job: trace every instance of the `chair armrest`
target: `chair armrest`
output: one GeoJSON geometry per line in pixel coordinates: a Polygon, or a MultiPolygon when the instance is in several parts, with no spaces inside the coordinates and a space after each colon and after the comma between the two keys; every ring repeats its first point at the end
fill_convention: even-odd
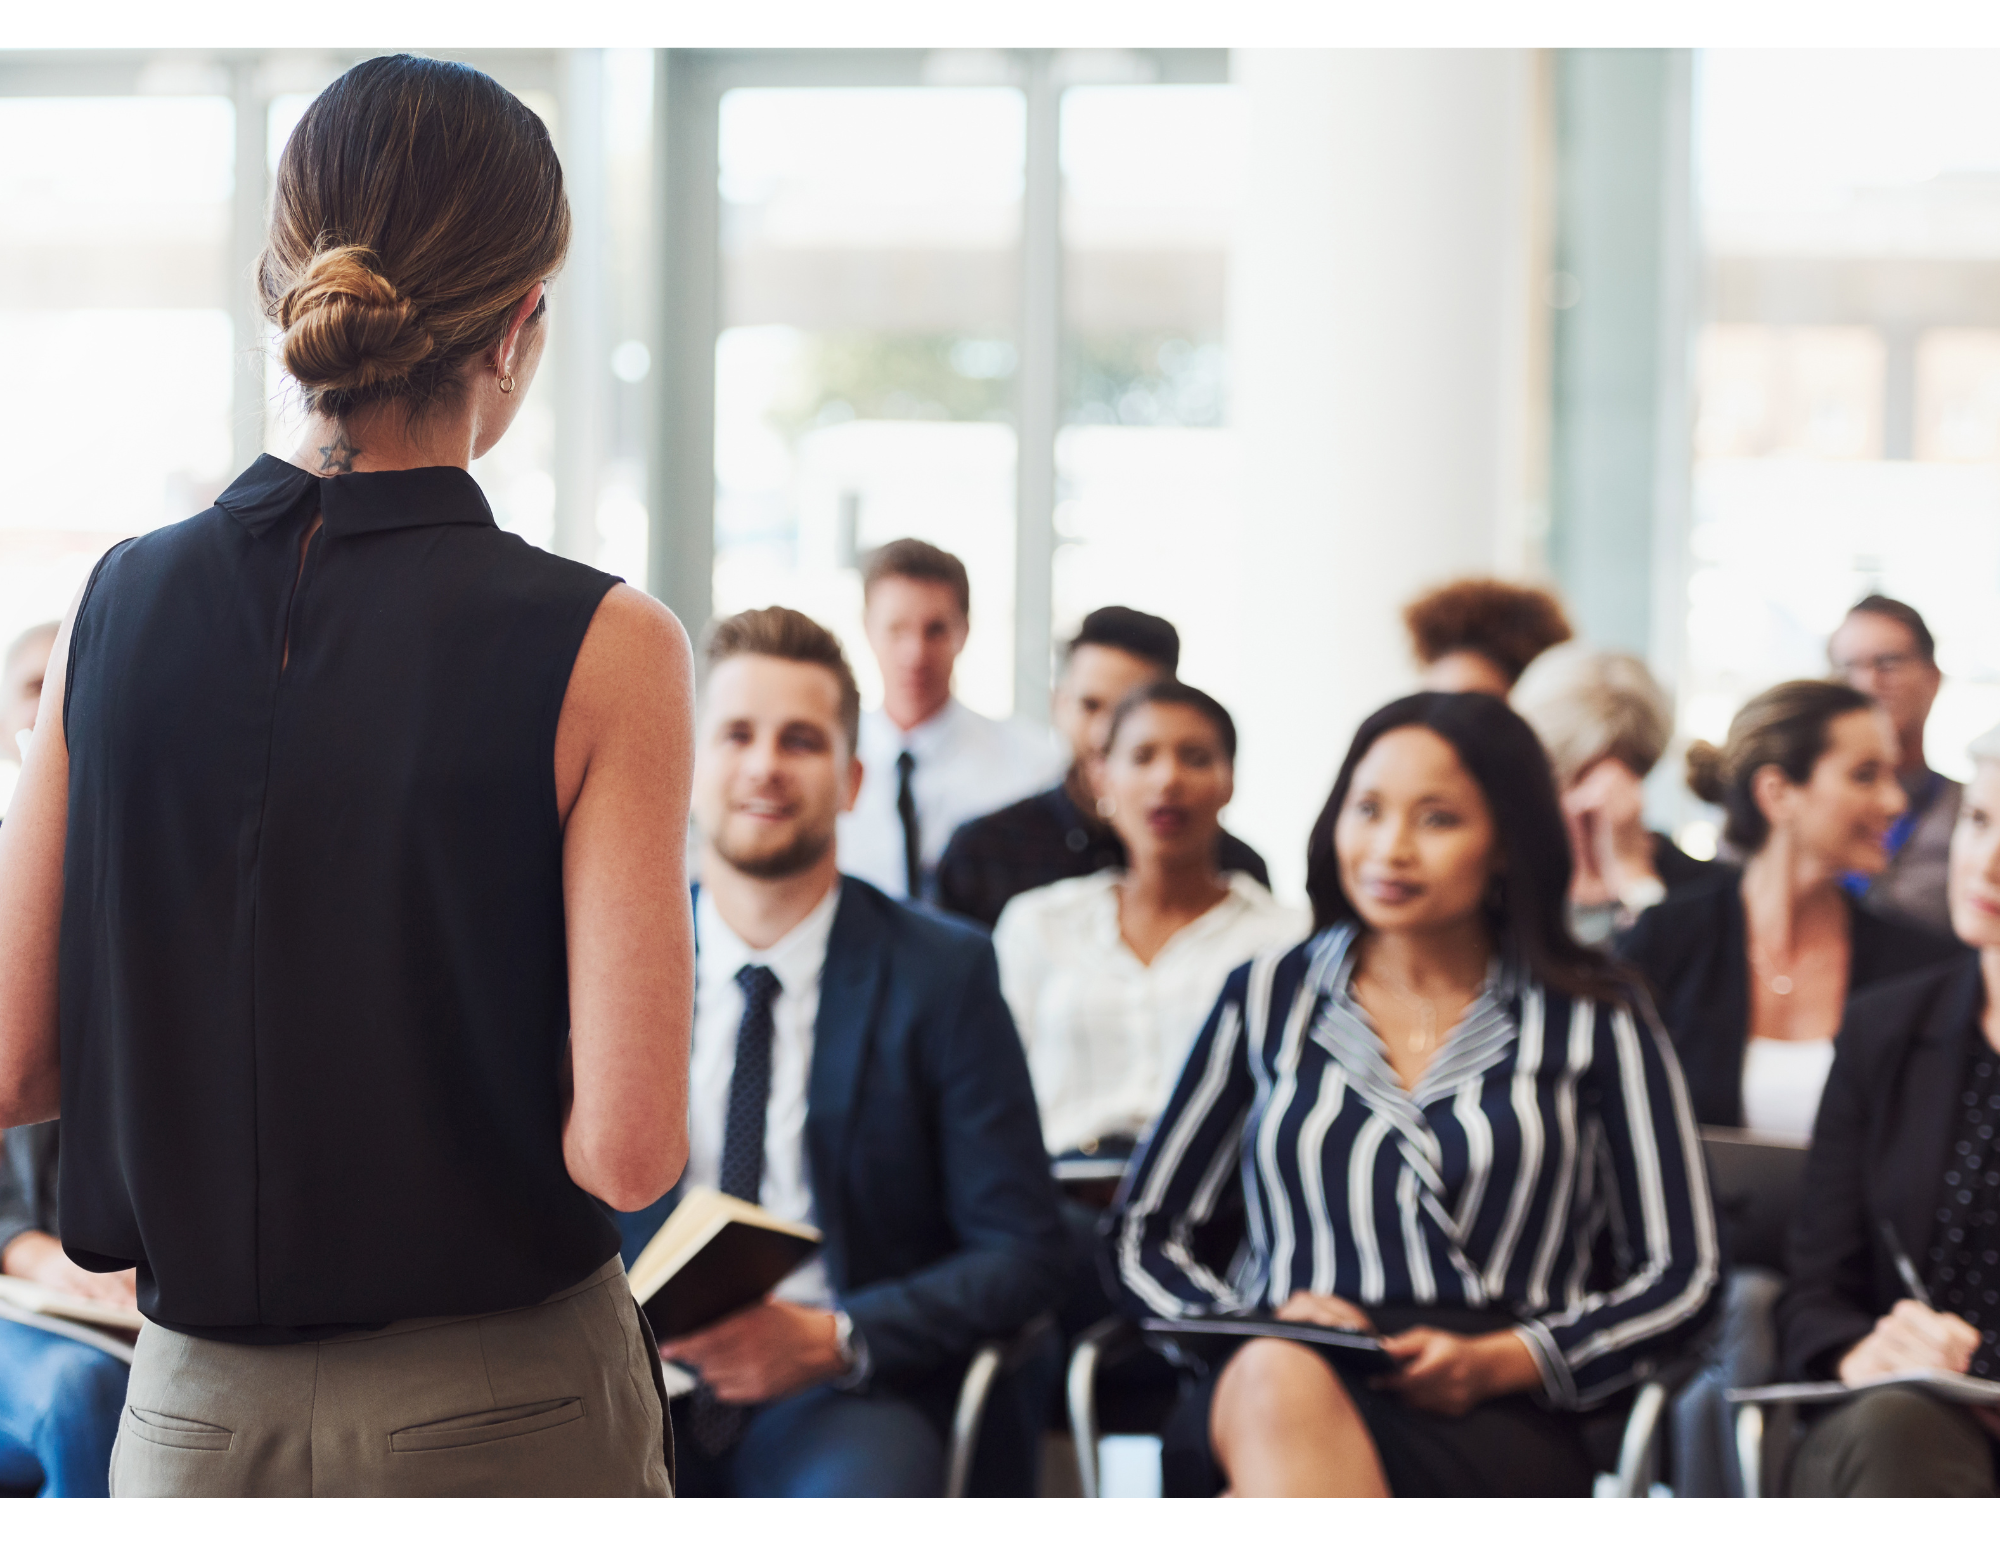
{"type": "Polygon", "coordinates": [[[975,1352],[962,1379],[950,1437],[945,1494],[948,1499],[965,1497],[986,1408],[995,1382],[1003,1374],[1017,1368],[1043,1344],[1056,1325],[1053,1314],[1044,1313],[1033,1318],[1010,1338],[982,1343],[975,1352]]]}

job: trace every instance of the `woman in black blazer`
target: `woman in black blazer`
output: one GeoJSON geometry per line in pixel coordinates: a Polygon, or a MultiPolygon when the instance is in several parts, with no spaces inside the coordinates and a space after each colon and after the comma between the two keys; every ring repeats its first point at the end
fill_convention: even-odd
{"type": "MultiPolygon", "coordinates": [[[[1966,792],[1950,855],[1950,911],[1959,937],[1980,952],[1883,985],[1854,999],[1820,1108],[1803,1194],[1789,1243],[1790,1284],[1777,1308],[1782,1365],[1788,1377],[1859,1382],[1906,1370],[1935,1369],[2000,1378],[2000,963],[2000,730],[1975,745],[1976,777],[1966,792]],[[1921,1294],[1906,1282],[1898,1254],[1920,1280],[1921,1294]]],[[[1813,1413],[1789,1480],[1798,1495],[1995,1495],[2000,1417],[1906,1389],[1883,1389],[1813,1413]]]]}
{"type": "Polygon", "coordinates": [[[1689,786],[1727,812],[1726,838],[1747,857],[1742,870],[1723,868],[1648,909],[1616,950],[1644,973],[1674,1043],[1698,1119],[1704,1125],[1758,1128],[1803,1140],[1809,1132],[1816,1090],[1757,1089],[1751,1041],[1832,1042],[1850,992],[1957,954],[1955,941],[1864,910],[1841,884],[1845,876],[1878,874],[1889,861],[1885,838],[1906,803],[1897,781],[1894,733],[1869,699],[1843,684],[1802,680],[1773,687],[1743,707],[1721,750],[1699,743],[1689,753],[1689,786]]]}
{"type": "MultiPolygon", "coordinates": [[[[1954,941],[1866,911],[1843,887],[1843,876],[1878,873],[1889,861],[1885,837],[1906,803],[1897,781],[1894,733],[1870,700],[1845,685],[1803,680],[1773,687],[1740,710],[1722,750],[1698,744],[1690,754],[1690,785],[1727,812],[1727,838],[1747,856],[1742,870],[1725,867],[1647,909],[1617,951],[1644,972],[1674,1043],[1699,1123],[1744,1128],[1802,1144],[1809,1134],[1846,1000],[1853,991],[1960,952],[1954,941]]],[[[1769,1312],[1783,1282],[1774,1270],[1739,1264],[1725,1279],[1723,1326],[1707,1365],[1674,1404],[1673,1486],[1679,1495],[1727,1495],[1740,1490],[1726,1389],[1769,1379],[1776,1357],[1769,1312]]]]}

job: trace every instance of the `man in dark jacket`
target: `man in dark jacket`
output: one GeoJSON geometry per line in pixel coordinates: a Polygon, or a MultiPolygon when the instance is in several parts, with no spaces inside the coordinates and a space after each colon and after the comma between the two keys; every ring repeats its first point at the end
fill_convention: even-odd
{"type": "MultiPolygon", "coordinates": [[[[1176,674],[1181,646],[1177,630],[1167,620],[1117,605],[1091,612],[1067,646],[1053,704],[1055,723],[1070,743],[1074,760],[1058,785],[961,826],[948,843],[937,870],[937,901],[942,908],[992,928],[1009,899],[1026,891],[1126,864],[1124,845],[1110,825],[1098,818],[1088,773],[1119,701],[1135,687],[1176,674]]],[[[1240,871],[1268,888],[1268,867],[1253,849],[1225,830],[1219,837],[1218,866],[1223,872],[1240,871]]]]}
{"type": "MultiPolygon", "coordinates": [[[[980,1342],[1011,1336],[1056,1300],[1067,1251],[1022,1049],[1002,996],[991,946],[976,930],[905,906],[836,869],[835,818],[857,793],[862,772],[852,753],[859,699],[837,640],[802,614],[774,608],[722,620],[713,631],[697,740],[694,809],[702,840],[696,909],[697,991],[690,1079],[690,1162],[681,1186],[711,1186],[823,1231],[824,1249],[761,1303],[661,1349],[702,1381],[675,1409],[681,1492],[688,1495],[935,1495],[941,1492],[951,1411],[966,1364],[980,1342]]],[[[1026,1395],[989,1415],[990,1435],[1015,1453],[1014,1489],[1028,1489],[1039,1415],[1026,1395]]],[[[670,1210],[678,1194],[624,1220],[628,1262],[670,1210]]]]}

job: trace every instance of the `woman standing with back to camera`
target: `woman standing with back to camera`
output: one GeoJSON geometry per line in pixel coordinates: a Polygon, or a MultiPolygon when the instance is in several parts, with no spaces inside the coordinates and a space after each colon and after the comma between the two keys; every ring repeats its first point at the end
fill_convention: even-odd
{"type": "Polygon", "coordinates": [[[99,565],[64,625],[18,795],[0,836],[0,1126],[63,1118],[63,1244],[89,1270],[137,1267],[142,1330],[112,1472],[113,1494],[666,1494],[657,1368],[602,1206],[633,1209],[665,1191],[682,1166],[692,956],[683,860],[691,738],[689,648],[673,616],[637,591],[501,533],[466,466],[505,433],[540,359],[546,281],[562,264],[570,227],[560,168],[541,122],[493,80],[461,66],[397,55],[356,66],[307,109],[280,162],[259,289],[312,418],[291,461],[263,457],[202,514],[118,546],[99,565]]]}

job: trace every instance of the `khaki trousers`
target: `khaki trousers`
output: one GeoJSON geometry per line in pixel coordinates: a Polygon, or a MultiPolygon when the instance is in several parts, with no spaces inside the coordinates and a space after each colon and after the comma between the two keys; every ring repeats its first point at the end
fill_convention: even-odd
{"type": "Polygon", "coordinates": [[[309,1344],[251,1346],[198,1339],[147,1323],[138,1341],[109,1476],[112,1496],[670,1496],[650,1345],[618,1258],[584,1281],[535,1307],[481,1316],[412,1320],[309,1344]]]}

